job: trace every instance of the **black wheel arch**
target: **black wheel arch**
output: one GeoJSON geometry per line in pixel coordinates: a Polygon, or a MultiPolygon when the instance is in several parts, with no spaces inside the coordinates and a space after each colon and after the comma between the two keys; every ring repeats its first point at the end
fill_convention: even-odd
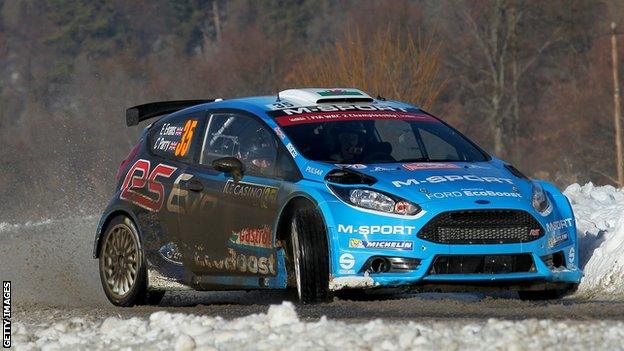
{"type": "Polygon", "coordinates": [[[280,211],[276,221],[275,244],[280,245],[286,252],[286,254],[291,254],[290,238],[291,232],[291,222],[297,209],[308,208],[317,210],[323,222],[327,242],[328,256],[329,274],[331,275],[332,260],[331,259],[332,246],[331,237],[323,211],[320,208],[317,201],[304,193],[295,193],[285,202],[280,211]]]}
{"type": "MultiPolygon", "coordinates": [[[[277,223],[276,227],[275,240],[277,244],[280,241],[288,240],[290,235],[290,222],[296,209],[307,207],[317,209],[325,221],[324,217],[318,206],[318,203],[313,199],[301,193],[302,194],[295,194],[289,199],[285,203],[279,213],[276,223],[277,223]]],[[[323,223],[325,227],[327,233],[327,224],[323,223]]]]}
{"type": "Polygon", "coordinates": [[[93,253],[93,258],[95,259],[99,258],[99,253],[101,246],[101,240],[103,235],[111,221],[115,218],[119,216],[124,216],[128,218],[132,221],[138,232],[139,240],[139,249],[142,249],[142,241],[143,239],[141,235],[142,231],[140,230],[136,216],[130,211],[126,209],[122,208],[117,208],[109,211],[103,216],[97,228],[94,242],[93,253]]]}

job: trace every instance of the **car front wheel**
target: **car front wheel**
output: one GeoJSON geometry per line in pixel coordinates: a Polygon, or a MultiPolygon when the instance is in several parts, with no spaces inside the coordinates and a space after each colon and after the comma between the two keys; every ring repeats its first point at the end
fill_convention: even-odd
{"type": "Polygon", "coordinates": [[[329,290],[328,286],[329,276],[328,247],[325,227],[323,219],[321,215],[317,210],[309,208],[305,208],[295,211],[291,224],[291,238],[294,272],[296,278],[296,282],[299,301],[303,303],[312,303],[325,301],[329,299],[329,290]]]}

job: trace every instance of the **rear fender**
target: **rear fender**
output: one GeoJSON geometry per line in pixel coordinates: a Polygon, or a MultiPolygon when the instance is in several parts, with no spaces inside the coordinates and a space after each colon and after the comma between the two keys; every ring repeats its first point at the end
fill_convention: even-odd
{"type": "Polygon", "coordinates": [[[137,224],[139,223],[135,215],[127,208],[123,206],[109,206],[101,217],[98,224],[95,235],[93,249],[93,258],[99,258],[99,254],[101,243],[101,239],[108,225],[112,219],[120,215],[130,218],[137,229],[139,233],[139,249],[142,249],[141,244],[142,240],[141,235],[142,232],[137,224]]]}

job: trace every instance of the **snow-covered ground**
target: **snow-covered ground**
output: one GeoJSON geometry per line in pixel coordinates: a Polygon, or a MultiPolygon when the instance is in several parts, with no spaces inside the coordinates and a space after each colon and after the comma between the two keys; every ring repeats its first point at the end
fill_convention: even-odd
{"type": "Polygon", "coordinates": [[[110,317],[102,322],[89,321],[80,318],[37,326],[27,326],[17,323],[13,337],[16,350],[32,350],[37,349],[54,350],[89,349],[113,350],[119,349],[170,350],[321,350],[327,349],[336,350],[456,350],[460,349],[499,350],[583,350],[596,349],[615,350],[624,349],[624,322],[596,322],[536,320],[510,321],[492,319],[483,321],[447,320],[443,321],[387,322],[379,319],[364,323],[347,323],[323,318],[315,322],[300,321],[291,302],[280,304],[271,306],[266,314],[256,314],[228,321],[220,318],[163,312],[155,312],[147,319],[136,318],[124,319],[110,317]]]}
{"type": "Polygon", "coordinates": [[[578,295],[586,297],[616,299],[624,299],[624,191],[610,186],[602,186],[596,187],[591,183],[582,186],[575,184],[569,186],[564,193],[570,200],[574,209],[577,225],[580,249],[581,268],[583,268],[585,275],[579,287],[578,295]]]}

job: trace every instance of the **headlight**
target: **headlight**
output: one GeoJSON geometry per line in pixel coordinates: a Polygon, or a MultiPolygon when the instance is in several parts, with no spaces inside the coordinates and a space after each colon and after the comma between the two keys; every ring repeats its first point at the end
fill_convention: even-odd
{"type": "Polygon", "coordinates": [[[358,207],[383,212],[404,215],[414,215],[420,212],[421,210],[420,206],[392,195],[368,189],[356,188],[348,188],[332,186],[330,184],[330,188],[341,200],[358,207]]]}
{"type": "Polygon", "coordinates": [[[532,205],[535,210],[537,210],[540,214],[544,214],[550,211],[550,203],[546,194],[541,186],[537,183],[533,183],[532,196],[532,205]]]}

